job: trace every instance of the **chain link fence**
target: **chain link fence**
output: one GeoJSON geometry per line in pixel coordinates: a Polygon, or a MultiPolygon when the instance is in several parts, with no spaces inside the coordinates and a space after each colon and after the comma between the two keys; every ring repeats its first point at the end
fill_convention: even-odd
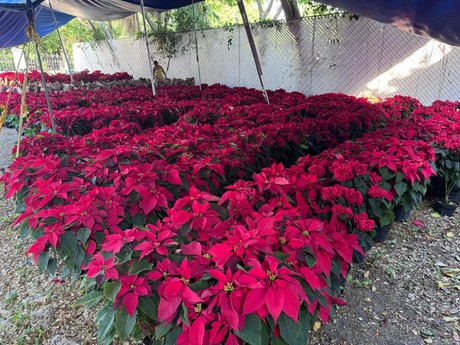
{"type": "MultiPolygon", "coordinates": [[[[266,89],[283,89],[302,92],[308,95],[332,92],[341,92],[353,95],[369,95],[388,97],[397,94],[414,96],[427,105],[436,99],[460,100],[460,48],[450,46],[428,38],[414,35],[363,17],[356,19],[332,17],[310,17],[297,20],[269,22],[254,25],[253,31],[263,71],[266,89]]],[[[242,86],[260,88],[259,80],[244,28],[238,25],[224,28],[197,31],[197,39],[201,76],[201,81],[208,84],[219,83],[231,86],[242,86]]],[[[75,70],[100,70],[106,73],[125,71],[137,78],[150,78],[148,57],[144,39],[127,39],[94,43],[80,43],[73,46],[75,70]]],[[[159,61],[165,69],[169,78],[195,78],[197,83],[199,78],[194,31],[162,37],[151,38],[150,59],[159,61]]],[[[65,70],[65,64],[61,56],[45,57],[45,65],[50,73],[65,70]]],[[[13,69],[10,62],[4,60],[0,54],[0,69],[13,69]]],[[[39,67],[33,61],[32,68],[39,67]]]]}
{"type": "MultiPolygon", "coordinates": [[[[414,96],[427,105],[436,99],[460,100],[460,48],[455,47],[399,30],[363,17],[356,19],[329,17],[311,17],[298,20],[272,22],[254,25],[253,31],[264,75],[265,86],[269,89],[283,89],[311,94],[339,92],[355,95],[370,95],[386,97],[398,94],[414,96]]],[[[242,86],[260,88],[258,77],[245,32],[242,26],[197,31],[202,83],[220,83],[232,86],[242,86]]],[[[101,70],[105,72],[126,71],[137,77],[148,78],[150,74],[144,40],[127,39],[92,47],[88,44],[81,44],[74,57],[76,69],[101,70]]],[[[198,82],[198,69],[195,48],[194,33],[172,35],[169,41],[175,44],[171,47],[157,39],[152,41],[151,56],[168,70],[168,77],[181,78],[194,77],[198,82]]]]}
{"type": "MultiPolygon", "coordinates": [[[[23,56],[20,50],[16,50],[15,53],[11,53],[4,50],[0,50],[0,71],[16,71],[19,63],[19,71],[24,71],[26,68],[26,64],[23,56]]],[[[42,57],[42,61],[44,69],[47,73],[52,74],[63,72],[68,72],[68,70],[66,62],[61,55],[57,54],[44,54],[42,57]]],[[[39,70],[39,63],[37,57],[30,57],[29,62],[29,70],[39,70]]]]}

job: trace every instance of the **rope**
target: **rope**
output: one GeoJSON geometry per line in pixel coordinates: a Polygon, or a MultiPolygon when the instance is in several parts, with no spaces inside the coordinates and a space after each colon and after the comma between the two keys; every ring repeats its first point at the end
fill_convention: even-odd
{"type": "Polygon", "coordinates": [[[26,101],[27,88],[29,68],[29,59],[31,48],[31,42],[35,42],[37,46],[40,42],[40,37],[34,28],[33,22],[27,26],[25,30],[27,35],[29,39],[26,50],[25,57],[26,69],[24,75],[22,90],[20,110],[20,116],[18,130],[18,137],[15,158],[19,157],[20,153],[20,148],[23,126],[24,122],[24,118],[28,116],[29,112],[26,101]]]}

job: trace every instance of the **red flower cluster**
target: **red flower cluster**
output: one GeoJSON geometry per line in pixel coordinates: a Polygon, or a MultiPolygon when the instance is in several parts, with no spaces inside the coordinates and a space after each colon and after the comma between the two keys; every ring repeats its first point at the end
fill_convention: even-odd
{"type": "MultiPolygon", "coordinates": [[[[217,85],[203,88],[165,87],[154,100],[146,89],[131,88],[97,92],[78,91],[62,95],[55,113],[61,133],[69,135],[41,133],[22,142],[21,155],[2,178],[8,197],[16,196],[23,232],[30,231],[36,240],[29,250],[42,269],[55,270],[54,249],[65,261],[69,275],[78,276],[82,271],[93,280],[92,291],[104,300],[103,312],[114,307],[118,316],[137,317],[148,335],[177,337],[178,344],[239,344],[255,326],[267,343],[281,337],[287,343],[293,327],[309,328],[317,313],[322,321],[328,321],[332,304],[343,303],[331,295],[346,275],[355,253],[364,254],[362,238],[369,238],[377,219],[383,219],[410,188],[419,193],[433,172],[434,150],[423,141],[387,135],[387,128],[361,139],[347,141],[402,117],[402,106],[372,104],[363,99],[333,94],[307,98],[299,93],[270,92],[271,105],[264,104],[260,92],[217,85]],[[323,148],[330,148],[316,156],[307,156],[323,148]]],[[[45,118],[43,101],[38,98],[31,101],[32,107],[45,118]]],[[[99,322],[109,322],[114,314],[101,312],[99,322]]],[[[101,341],[114,332],[105,332],[101,341]]]]}
{"type": "MultiPolygon", "coordinates": [[[[127,80],[131,80],[132,76],[125,72],[119,72],[112,74],[106,74],[100,71],[95,71],[91,72],[84,70],[86,71],[77,72],[73,73],[74,82],[82,82],[89,83],[87,82],[106,81],[127,80]]],[[[15,81],[22,84],[24,80],[24,73],[6,72],[0,72],[0,85],[9,85],[15,81]]],[[[51,83],[57,82],[62,83],[71,83],[71,79],[69,74],[60,73],[52,74],[45,73],[46,82],[51,83]]],[[[31,70],[28,75],[28,79],[31,81],[36,81],[41,82],[41,73],[36,70],[31,70]]]]}

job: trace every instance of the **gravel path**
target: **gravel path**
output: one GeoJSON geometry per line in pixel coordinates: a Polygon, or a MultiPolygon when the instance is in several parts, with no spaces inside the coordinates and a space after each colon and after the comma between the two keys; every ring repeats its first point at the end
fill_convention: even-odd
{"type": "Polygon", "coordinates": [[[17,140],[17,130],[3,127],[0,133],[0,169],[4,169],[10,165],[11,161],[11,152],[17,140]]]}
{"type": "MultiPolygon", "coordinates": [[[[342,297],[347,301],[347,305],[339,309],[333,321],[311,333],[310,345],[456,345],[460,343],[460,210],[451,218],[442,218],[433,212],[426,200],[418,210],[413,211],[410,220],[405,223],[396,223],[387,241],[374,247],[369,253],[365,262],[353,267],[342,297]]],[[[95,345],[97,331],[92,321],[94,313],[74,304],[81,295],[77,282],[61,281],[55,282],[47,275],[39,273],[29,257],[25,255],[30,242],[20,240],[12,225],[14,217],[14,202],[0,198],[0,297],[0,344],[95,345]]],[[[0,138],[0,169],[9,166],[11,149],[16,139],[16,131],[3,128],[0,138]]],[[[133,345],[137,343],[129,341],[123,344],[133,345]]]]}

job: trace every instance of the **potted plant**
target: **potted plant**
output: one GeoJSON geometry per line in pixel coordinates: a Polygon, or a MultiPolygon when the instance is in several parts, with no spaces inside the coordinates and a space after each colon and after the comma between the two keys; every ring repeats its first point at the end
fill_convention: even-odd
{"type": "Polygon", "coordinates": [[[444,200],[439,200],[432,206],[436,211],[442,215],[452,216],[458,205],[458,200],[452,200],[451,196],[456,188],[460,188],[460,152],[450,150],[446,148],[438,148],[436,151],[437,160],[436,161],[438,175],[444,179],[444,200]]]}
{"type": "Polygon", "coordinates": [[[423,196],[426,194],[429,180],[417,181],[412,182],[405,180],[402,173],[398,172],[395,177],[395,183],[393,184],[394,196],[393,200],[395,205],[394,211],[395,215],[395,222],[402,222],[407,221],[414,206],[421,203],[423,196]]]}

